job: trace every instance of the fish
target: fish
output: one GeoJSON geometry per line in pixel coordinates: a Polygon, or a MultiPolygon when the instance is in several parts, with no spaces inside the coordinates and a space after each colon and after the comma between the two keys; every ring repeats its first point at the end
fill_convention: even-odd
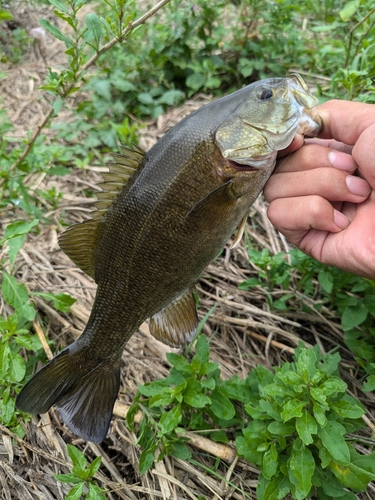
{"type": "Polygon", "coordinates": [[[316,137],[323,125],[316,109],[317,101],[299,75],[293,74],[287,77],[260,80],[200,108],[183,119],[171,129],[147,152],[134,145],[113,156],[108,173],[104,173],[96,207],[90,219],[67,229],[60,237],[59,244],[72,261],[97,282],[97,292],[87,325],[79,338],[59,353],[27,382],[17,397],[16,405],[19,410],[33,414],[43,414],[55,404],[63,421],[72,432],[86,440],[95,443],[102,442],[108,431],[120,385],[120,372],[122,353],[125,345],[143,322],[148,319],[150,332],[157,339],[173,347],[182,347],[194,338],[198,321],[194,293],[196,281],[210,262],[214,260],[237,229],[236,243],[240,239],[250,208],[274,169],[277,152],[289,146],[297,133],[316,137]]]}

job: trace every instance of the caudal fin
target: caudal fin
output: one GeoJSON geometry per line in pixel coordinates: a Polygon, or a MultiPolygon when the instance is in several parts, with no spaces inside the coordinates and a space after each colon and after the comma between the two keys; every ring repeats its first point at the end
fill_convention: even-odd
{"type": "Polygon", "coordinates": [[[34,414],[46,413],[52,405],[56,405],[65,424],[76,434],[86,440],[96,443],[101,442],[106,435],[109,427],[113,408],[118,392],[120,383],[120,375],[119,368],[114,366],[100,363],[93,368],[88,368],[84,363],[80,363],[79,351],[71,355],[71,347],[68,347],[59,354],[48,364],[37,373],[24,387],[18,396],[16,406],[22,411],[34,414]]]}

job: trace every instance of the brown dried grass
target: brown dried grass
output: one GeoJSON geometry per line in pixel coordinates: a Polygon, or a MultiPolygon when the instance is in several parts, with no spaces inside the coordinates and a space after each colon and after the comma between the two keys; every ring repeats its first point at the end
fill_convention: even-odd
{"type": "MultiPolygon", "coordinates": [[[[230,461],[220,460],[216,475],[207,474],[204,469],[174,458],[166,457],[143,476],[139,476],[138,465],[140,450],[136,443],[136,436],[125,427],[123,417],[137,389],[137,385],[168,375],[169,366],[164,354],[171,350],[151,337],[146,324],[131,339],[124,350],[120,392],[109,434],[100,447],[76,438],[62,423],[57,412],[52,409],[48,414],[34,417],[26,427],[26,438],[20,439],[3,426],[0,430],[0,469],[1,499],[64,499],[70,487],[55,480],[53,474],[68,473],[71,467],[65,445],[68,441],[82,449],[90,461],[100,454],[103,458],[101,469],[96,475],[99,484],[108,490],[108,499],[197,499],[199,494],[210,500],[254,498],[259,470],[250,464],[233,457],[231,443],[216,453],[229,453],[230,461]]],[[[345,347],[339,322],[327,308],[312,314],[291,312],[279,314],[268,309],[265,290],[257,286],[244,293],[237,286],[248,277],[257,275],[257,268],[249,262],[244,240],[234,252],[227,246],[222,255],[208,267],[198,285],[200,301],[199,315],[201,319],[216,303],[217,307],[204,327],[204,332],[211,336],[211,358],[220,365],[224,378],[236,374],[243,377],[259,363],[272,367],[288,360],[299,340],[308,345],[318,344],[323,353],[339,345],[342,358],[342,375],[351,390],[367,407],[366,428],[362,433],[364,441],[375,433],[375,399],[373,395],[362,393],[356,376],[357,366],[351,354],[345,347]]],[[[48,189],[55,185],[64,195],[59,207],[49,214],[54,223],[44,227],[40,234],[30,234],[16,262],[16,276],[32,291],[67,292],[77,299],[69,314],[57,312],[41,298],[35,298],[38,314],[32,333],[53,340],[59,348],[69,344],[82,332],[90,312],[95,292],[95,283],[76,267],[59,248],[57,238],[63,227],[61,221],[72,224],[85,220],[93,207],[92,198],[87,198],[82,191],[88,187],[95,188],[101,168],[89,166],[82,170],[72,170],[71,175],[61,178],[33,175],[26,181],[30,188],[48,189]]],[[[50,106],[37,88],[44,79],[46,68],[44,59],[30,47],[28,64],[0,68],[7,75],[0,83],[0,92],[5,106],[15,126],[15,136],[21,138],[41,124],[50,106]]],[[[253,206],[246,229],[246,236],[273,254],[289,248],[286,242],[267,220],[265,201],[260,197],[253,206]]],[[[139,144],[147,149],[181,118],[206,102],[207,96],[200,96],[165,114],[142,131],[139,144]]],[[[215,459],[202,450],[207,450],[207,443],[193,435],[191,443],[194,458],[204,466],[215,469],[215,459]]],[[[63,49],[60,43],[50,39],[44,53],[49,65],[60,65],[63,49]]],[[[375,498],[375,485],[371,483],[366,493],[358,495],[359,500],[375,498]]],[[[9,308],[0,297],[0,312],[6,316],[9,308]]],[[[3,228],[15,215],[2,213],[3,228]]],[[[70,119],[68,109],[62,119],[70,119]]],[[[302,302],[308,299],[300,296],[302,302]]]]}

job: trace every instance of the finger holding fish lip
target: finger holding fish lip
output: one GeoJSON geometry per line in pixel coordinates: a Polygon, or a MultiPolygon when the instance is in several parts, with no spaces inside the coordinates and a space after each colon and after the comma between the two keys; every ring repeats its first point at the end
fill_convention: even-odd
{"type": "Polygon", "coordinates": [[[359,203],[365,200],[370,193],[371,189],[370,185],[363,179],[359,177],[350,175],[336,169],[322,167],[311,170],[295,172],[279,173],[275,173],[265,187],[264,194],[267,201],[272,202],[277,199],[292,199],[296,197],[318,195],[332,202],[337,201],[346,201],[355,203],[359,203]]]}

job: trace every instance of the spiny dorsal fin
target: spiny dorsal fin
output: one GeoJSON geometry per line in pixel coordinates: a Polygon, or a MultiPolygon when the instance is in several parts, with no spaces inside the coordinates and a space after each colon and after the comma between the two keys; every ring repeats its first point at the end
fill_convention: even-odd
{"type": "Polygon", "coordinates": [[[108,163],[109,172],[102,174],[104,182],[98,184],[103,190],[97,194],[96,210],[91,213],[92,220],[86,221],[71,227],[60,236],[59,241],[60,246],[65,253],[69,256],[74,263],[90,276],[95,279],[94,258],[94,252],[97,244],[100,237],[99,224],[102,218],[110,207],[120,191],[139,166],[145,154],[138,146],[133,145],[133,149],[131,149],[121,146],[122,154],[113,154],[116,163],[108,163]]]}
{"type": "Polygon", "coordinates": [[[192,287],[176,299],[163,309],[151,317],[149,323],[150,333],[158,340],[172,347],[179,347],[184,346],[190,342],[194,336],[198,322],[197,317],[196,306],[192,287]]]}

